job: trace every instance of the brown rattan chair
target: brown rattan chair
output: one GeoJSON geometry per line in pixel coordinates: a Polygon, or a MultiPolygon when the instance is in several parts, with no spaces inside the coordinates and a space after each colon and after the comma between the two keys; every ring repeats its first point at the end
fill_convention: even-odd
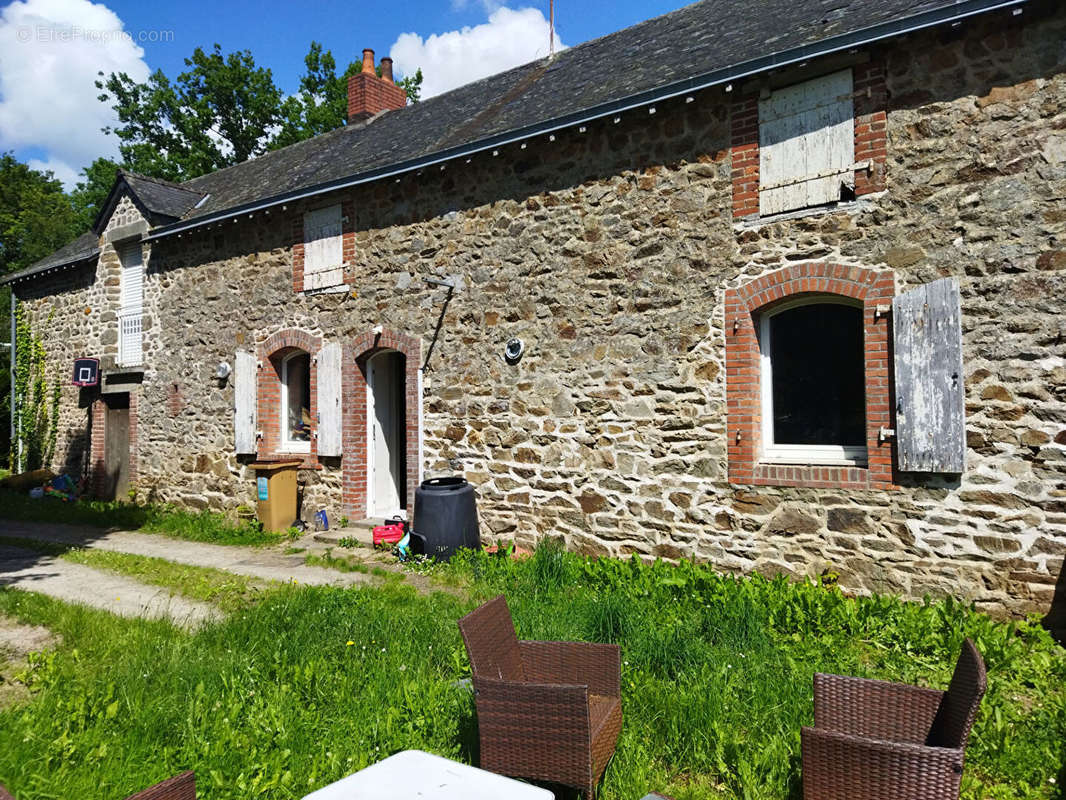
{"type": "Polygon", "coordinates": [[[958,800],[965,748],[980,702],[986,690],[986,666],[969,638],[964,643],[947,692],[873,680],[818,674],[814,678],[815,728],[802,728],[803,800],[958,800]]]}
{"type": "Polygon", "coordinates": [[[130,796],[125,800],[196,800],[195,781],[194,772],[187,771],[130,796]]]}
{"type": "Polygon", "coordinates": [[[577,788],[591,799],[615,747],[622,723],[620,692],[620,649],[617,645],[573,642],[518,641],[505,598],[501,595],[460,619],[459,624],[471,664],[479,729],[481,768],[504,775],[556,783],[577,788]]]}
{"type": "MultiPolygon", "coordinates": [[[[125,800],[196,800],[194,772],[187,771],[130,796],[125,800]]],[[[0,784],[0,800],[16,800],[1,783],[0,784]]]]}

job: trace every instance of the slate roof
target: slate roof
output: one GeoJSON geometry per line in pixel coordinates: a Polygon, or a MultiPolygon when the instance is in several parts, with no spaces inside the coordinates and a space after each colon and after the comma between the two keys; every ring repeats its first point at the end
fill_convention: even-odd
{"type": "Polygon", "coordinates": [[[532,62],[372,119],[369,124],[344,127],[251,160],[186,182],[182,186],[211,196],[185,218],[191,219],[428,156],[552,120],[563,119],[606,104],[758,60],[773,66],[775,54],[932,12],[963,12],[968,6],[982,10],[992,3],[951,0],[706,0],[563,51],[553,59],[532,62]]]}
{"type": "Polygon", "coordinates": [[[98,236],[90,230],[45,258],[40,260],[24,270],[5,277],[0,283],[5,283],[18,279],[45,272],[55,268],[78,263],[99,254],[98,236]]]}
{"type": "Polygon", "coordinates": [[[1024,4],[1027,0],[705,0],[563,51],[553,59],[540,59],[404,108],[383,113],[363,124],[347,126],[178,185],[129,173],[120,174],[143,202],[152,204],[157,215],[179,220],[162,226],[163,231],[304,193],[328,190],[332,186],[372,178],[491,146],[496,142],[562,127],[683,92],[736,79],[790,63],[1002,7],[1024,4]]]}
{"type": "Polygon", "coordinates": [[[186,215],[202,198],[202,194],[174,183],[137,174],[123,169],[120,173],[132,191],[153,216],[178,219],[186,215]]]}

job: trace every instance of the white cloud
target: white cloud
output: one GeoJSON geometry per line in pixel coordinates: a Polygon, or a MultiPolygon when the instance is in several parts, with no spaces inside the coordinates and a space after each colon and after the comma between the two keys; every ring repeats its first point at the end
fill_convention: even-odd
{"type": "Polygon", "coordinates": [[[118,122],[112,109],[97,99],[99,92],[94,85],[98,73],[125,72],[138,82],[146,80],[150,72],[143,58],[144,50],[123,32],[123,21],[105,5],[82,0],[17,0],[0,11],[0,151],[30,147],[41,149],[48,155],[36,163],[52,170],[68,187],[74,184],[78,172],[99,156],[117,156],[117,138],[103,134],[101,128],[118,122]]]}
{"type": "MultiPolygon", "coordinates": [[[[412,75],[420,67],[423,72],[422,98],[428,98],[473,81],[546,56],[549,48],[549,23],[540,10],[533,8],[512,9],[482,0],[487,9],[493,7],[486,23],[438,34],[433,34],[424,39],[416,33],[402,33],[392,46],[390,52],[398,71],[405,75],[412,75]]],[[[565,48],[556,33],[556,51],[565,48]]]]}
{"type": "Polygon", "coordinates": [[[33,158],[26,162],[29,167],[35,170],[46,172],[50,171],[65,187],[69,189],[75,186],[81,177],[79,173],[80,168],[76,170],[65,162],[54,159],[45,160],[33,158]]]}

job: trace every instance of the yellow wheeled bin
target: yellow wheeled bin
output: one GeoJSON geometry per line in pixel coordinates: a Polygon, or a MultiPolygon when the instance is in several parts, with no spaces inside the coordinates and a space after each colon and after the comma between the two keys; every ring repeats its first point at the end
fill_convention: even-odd
{"type": "Polygon", "coordinates": [[[272,532],[284,532],[297,520],[297,475],[301,460],[258,461],[249,466],[257,472],[256,481],[257,515],[265,530],[272,532]]]}

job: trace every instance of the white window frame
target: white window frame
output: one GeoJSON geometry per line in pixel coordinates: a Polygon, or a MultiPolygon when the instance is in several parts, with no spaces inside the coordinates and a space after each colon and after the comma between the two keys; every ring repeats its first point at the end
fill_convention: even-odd
{"type": "Polygon", "coordinates": [[[340,204],[333,205],[309,211],[304,214],[304,270],[303,274],[304,290],[326,289],[342,285],[344,281],[343,270],[343,223],[342,208],[340,204]]]}
{"type": "MultiPolygon", "coordinates": [[[[309,377],[312,363],[310,354],[305,351],[297,349],[285,356],[281,362],[281,381],[279,422],[280,432],[280,451],[288,453],[310,453],[311,447],[311,441],[298,441],[290,438],[290,427],[288,421],[288,364],[292,359],[303,356],[308,356],[308,363],[309,377]]],[[[310,392],[307,401],[310,407],[311,400],[310,392]]],[[[314,435],[312,430],[312,439],[314,435]]]]}
{"type": "Polygon", "coordinates": [[[774,440],[773,385],[773,367],[771,355],[771,321],[778,313],[801,306],[833,304],[863,309],[863,302],[839,295],[814,295],[784,301],[759,314],[760,381],[761,398],[762,446],[759,462],[769,464],[853,466],[864,467],[868,464],[868,447],[862,446],[776,444],[774,440]]]}

